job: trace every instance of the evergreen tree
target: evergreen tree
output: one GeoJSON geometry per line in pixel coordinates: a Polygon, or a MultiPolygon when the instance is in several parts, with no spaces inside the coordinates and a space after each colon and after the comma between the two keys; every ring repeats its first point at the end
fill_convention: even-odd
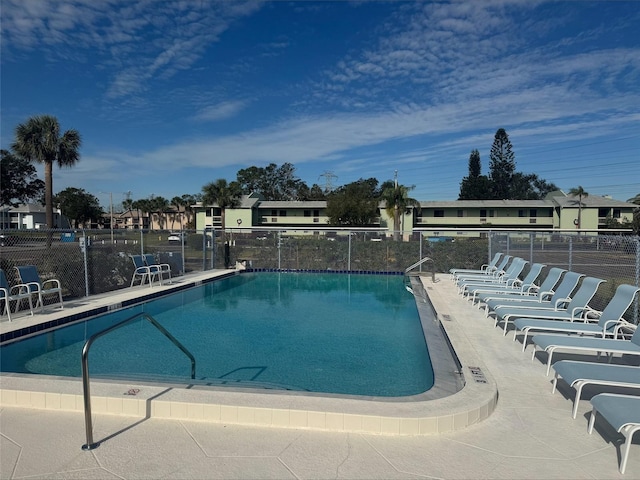
{"type": "Polygon", "coordinates": [[[505,130],[501,128],[496,132],[490,154],[490,170],[489,177],[491,184],[490,198],[500,200],[512,198],[511,191],[511,186],[516,165],[511,143],[505,130]]]}
{"type": "Polygon", "coordinates": [[[489,198],[489,181],[487,177],[481,174],[481,161],[479,151],[476,149],[471,151],[469,159],[469,172],[468,176],[463,178],[460,188],[460,192],[458,200],[480,200],[489,198]]]}

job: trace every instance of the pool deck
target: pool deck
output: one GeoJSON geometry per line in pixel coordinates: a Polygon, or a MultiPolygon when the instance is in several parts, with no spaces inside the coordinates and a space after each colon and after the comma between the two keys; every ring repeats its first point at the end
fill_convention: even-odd
{"type": "MultiPolygon", "coordinates": [[[[482,312],[457,296],[451,282],[442,274],[434,284],[429,277],[421,279],[460,358],[466,382],[464,389],[446,399],[408,402],[373,402],[273,394],[258,394],[92,382],[92,396],[96,395],[93,419],[93,438],[101,446],[88,452],[80,448],[86,442],[84,415],[78,403],[79,381],[54,379],[39,381],[3,375],[0,386],[0,478],[274,478],[278,479],[359,478],[493,478],[497,479],[538,478],[640,478],[640,438],[636,435],[624,477],[617,472],[621,437],[600,419],[592,436],[586,432],[590,409],[588,400],[581,400],[576,421],[571,418],[573,391],[560,381],[559,391],[551,395],[551,377],[546,377],[540,359],[531,362],[531,346],[523,355],[520,343],[504,336],[482,312]],[[140,391],[135,395],[125,395],[133,386],[140,391]]],[[[67,303],[63,312],[122,301],[145,292],[136,288],[120,293],[67,303]]],[[[43,314],[17,316],[10,325],[5,319],[0,326],[1,332],[62,314],[52,309],[43,314]]],[[[175,282],[198,282],[211,274],[178,278],[175,282]]],[[[582,398],[591,397],[587,389],[582,398]]]]}

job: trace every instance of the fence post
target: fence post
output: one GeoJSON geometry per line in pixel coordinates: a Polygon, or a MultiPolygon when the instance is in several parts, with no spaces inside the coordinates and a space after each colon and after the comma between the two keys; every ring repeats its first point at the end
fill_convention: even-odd
{"type": "Polygon", "coordinates": [[[573,237],[571,236],[569,236],[569,253],[568,270],[571,271],[572,271],[572,263],[573,243],[573,237]]]}
{"type": "Polygon", "coordinates": [[[530,264],[533,264],[533,259],[534,245],[535,235],[534,233],[530,233],[530,264]]]}
{"type": "Polygon", "coordinates": [[[88,239],[86,235],[86,230],[82,230],[84,248],[82,249],[83,253],[84,270],[85,288],[85,295],[87,298],[90,294],[89,284],[88,269],[88,239]]]}
{"type": "Polygon", "coordinates": [[[350,231],[348,231],[348,259],[347,270],[350,271],[351,271],[351,242],[352,232],[350,231]]]}
{"type": "Polygon", "coordinates": [[[506,254],[508,255],[510,252],[510,232],[506,232],[506,254]]]}
{"type": "MultiPolygon", "coordinates": [[[[636,236],[634,240],[635,246],[635,286],[640,288],[640,236],[636,236]]],[[[636,295],[634,307],[634,323],[640,327],[640,317],[639,319],[640,311],[640,295],[636,295]]]]}
{"type": "MultiPolygon", "coordinates": [[[[423,256],[423,246],[422,239],[423,241],[423,236],[421,232],[419,232],[419,259],[422,260],[423,256]]],[[[419,266],[419,271],[421,274],[422,270],[422,262],[419,266]]],[[[435,269],[432,269],[433,272],[435,272],[435,269]]]]}

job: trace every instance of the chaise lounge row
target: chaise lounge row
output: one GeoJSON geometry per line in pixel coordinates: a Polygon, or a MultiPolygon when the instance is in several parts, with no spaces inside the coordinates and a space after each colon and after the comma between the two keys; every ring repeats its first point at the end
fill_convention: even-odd
{"type": "Polygon", "coordinates": [[[494,327],[502,322],[505,335],[509,326],[514,326],[514,340],[521,336],[524,350],[530,340],[534,346],[532,361],[541,350],[547,353],[547,376],[552,368],[556,371],[551,393],[556,390],[560,378],[576,391],[572,414],[575,419],[584,386],[596,385],[605,392],[591,398],[592,410],[588,431],[592,432],[597,415],[602,417],[625,437],[619,469],[624,474],[633,436],[640,428],[640,396],[611,393],[611,389],[629,389],[632,393],[640,391],[640,368],[637,361],[640,357],[640,333],[638,326],[625,320],[623,316],[640,290],[632,285],[619,285],[613,297],[602,311],[597,311],[588,305],[604,280],[556,268],[550,269],[546,278],[538,288],[535,283],[545,265],[533,264],[523,280],[513,280],[513,272],[522,272],[522,259],[509,259],[505,262],[505,256],[496,253],[491,263],[474,272],[469,270],[450,270],[451,277],[461,295],[484,307],[487,315],[494,317],[494,327]],[[593,361],[562,360],[552,364],[553,356],[558,350],[569,355],[597,354],[593,361]],[[609,363],[600,363],[601,355],[605,353],[609,363]],[[625,361],[611,363],[617,354],[625,361]],[[635,364],[624,364],[627,359],[636,359],[635,364]]]}

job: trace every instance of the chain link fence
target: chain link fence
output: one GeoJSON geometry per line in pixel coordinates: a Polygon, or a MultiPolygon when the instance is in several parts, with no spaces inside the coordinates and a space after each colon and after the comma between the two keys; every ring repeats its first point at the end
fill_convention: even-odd
{"type": "MultiPolygon", "coordinates": [[[[427,256],[434,261],[420,265],[415,271],[446,272],[451,268],[478,268],[497,252],[521,257],[530,262],[544,263],[548,268],[559,267],[606,280],[591,303],[594,308],[602,309],[612,296],[617,286],[624,283],[640,286],[640,237],[613,235],[560,234],[551,232],[465,231],[463,237],[427,237],[421,231],[396,243],[381,230],[344,229],[312,231],[308,230],[228,229],[224,238],[219,230],[192,231],[102,230],[6,230],[0,236],[0,264],[11,284],[19,283],[14,266],[23,265],[36,265],[42,279],[57,278],[62,282],[65,298],[77,298],[109,292],[129,287],[134,270],[131,254],[153,253],[159,262],[171,264],[172,276],[239,265],[254,270],[284,270],[403,273],[406,268],[427,256]]],[[[638,298],[624,317],[638,323],[638,298]]]]}

